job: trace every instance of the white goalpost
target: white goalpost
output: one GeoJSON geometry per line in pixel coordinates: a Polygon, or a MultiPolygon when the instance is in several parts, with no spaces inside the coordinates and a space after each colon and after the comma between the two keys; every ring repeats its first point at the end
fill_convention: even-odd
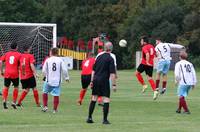
{"type": "Polygon", "coordinates": [[[49,55],[49,49],[53,47],[56,47],[57,39],[57,26],[56,24],[36,23],[14,23],[0,22],[0,56],[1,56],[10,50],[10,45],[12,42],[16,42],[18,45],[18,50],[19,52],[23,52],[23,45],[30,45],[31,47],[31,53],[34,54],[36,61],[36,65],[40,65],[44,59],[45,57],[49,55]]]}

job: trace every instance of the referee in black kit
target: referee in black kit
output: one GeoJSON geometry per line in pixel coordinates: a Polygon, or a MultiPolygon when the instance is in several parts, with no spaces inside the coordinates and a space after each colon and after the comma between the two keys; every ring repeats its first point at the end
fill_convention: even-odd
{"type": "Polygon", "coordinates": [[[97,56],[96,61],[94,65],[91,80],[92,92],[92,96],[91,101],[89,107],[89,113],[88,118],[86,122],[89,123],[94,123],[92,119],[92,115],[94,110],[98,95],[103,97],[104,106],[103,104],[103,124],[110,124],[110,123],[107,119],[108,114],[109,110],[110,94],[110,84],[109,79],[111,79],[112,83],[112,88],[114,91],[115,93],[116,89],[116,79],[115,75],[116,71],[113,58],[111,56],[109,52],[111,52],[113,48],[113,46],[111,42],[106,42],[105,45],[105,52],[101,53],[98,55],[97,56]]]}

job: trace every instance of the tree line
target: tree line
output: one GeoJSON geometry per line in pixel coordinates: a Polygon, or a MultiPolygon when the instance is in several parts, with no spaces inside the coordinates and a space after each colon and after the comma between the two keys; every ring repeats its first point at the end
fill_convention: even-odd
{"type": "Polygon", "coordinates": [[[0,22],[15,22],[44,23],[57,23],[57,28],[58,36],[65,36],[76,41],[80,38],[87,41],[91,38],[95,37],[100,33],[106,33],[114,45],[114,52],[117,56],[119,68],[133,68],[135,64],[135,51],[140,50],[140,46],[139,39],[141,35],[147,35],[151,38],[151,42],[154,43],[154,37],[158,37],[167,42],[171,42],[183,44],[187,49],[190,55],[190,58],[196,66],[200,66],[200,52],[200,48],[199,44],[200,40],[200,0],[0,0],[0,22]],[[128,48],[121,48],[117,45],[120,39],[126,39],[128,43],[128,48]]]}

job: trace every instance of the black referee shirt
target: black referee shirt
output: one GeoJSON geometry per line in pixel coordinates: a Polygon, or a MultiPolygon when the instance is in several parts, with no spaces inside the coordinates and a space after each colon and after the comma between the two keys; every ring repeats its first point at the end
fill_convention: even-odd
{"type": "Polygon", "coordinates": [[[96,58],[95,65],[94,63],[93,70],[95,71],[94,78],[100,78],[104,80],[104,79],[106,80],[108,79],[109,81],[110,74],[113,73],[115,74],[116,73],[115,68],[114,61],[110,54],[111,53],[106,53],[106,52],[96,58]]]}

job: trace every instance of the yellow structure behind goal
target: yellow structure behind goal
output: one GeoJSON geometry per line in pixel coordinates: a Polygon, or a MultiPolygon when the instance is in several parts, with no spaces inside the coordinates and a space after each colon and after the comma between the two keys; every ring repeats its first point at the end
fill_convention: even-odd
{"type": "Polygon", "coordinates": [[[82,60],[86,59],[87,55],[87,53],[85,52],[79,52],[67,49],[61,49],[60,47],[59,51],[59,55],[61,56],[65,56],[72,57],[74,59],[78,60],[82,60]]]}

